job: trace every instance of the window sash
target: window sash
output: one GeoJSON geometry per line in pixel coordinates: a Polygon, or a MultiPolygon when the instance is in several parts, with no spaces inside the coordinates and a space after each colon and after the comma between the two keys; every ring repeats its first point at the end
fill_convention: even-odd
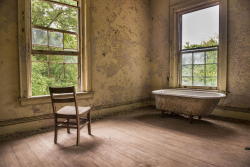
{"type": "MultiPolygon", "coordinates": [[[[81,68],[82,68],[81,46],[80,48],[81,41],[80,35],[81,25],[81,19],[80,15],[81,9],[78,5],[79,5],[79,1],[76,6],[75,6],[51,0],[41,0],[39,1],[44,1],[69,7],[77,8],[78,10],[78,18],[77,16],[78,22],[78,28],[77,32],[69,31],[61,29],[52,28],[35,25],[31,23],[30,25],[31,29],[30,27],[31,33],[33,29],[33,28],[46,31],[48,37],[47,41],[47,45],[41,45],[43,46],[47,46],[49,50],[45,49],[44,50],[38,49],[34,49],[33,46],[39,46],[39,44],[33,44],[33,42],[31,39],[31,57],[38,54],[43,55],[49,56],[53,55],[62,56],[77,56],[78,62],[76,63],[68,63],[62,62],[64,63],[52,62],[48,61],[50,60],[44,61],[30,61],[30,65],[31,67],[33,63],[46,63],[48,64],[49,72],[50,70],[50,64],[63,64],[64,74],[65,76],[65,65],[68,64],[77,64],[77,74],[78,74],[76,79],[78,80],[77,85],[77,90],[81,92],[81,87],[82,79],[84,78],[81,78],[82,74],[81,68]],[[65,48],[64,41],[64,35],[67,34],[75,35],[77,39],[77,46],[76,50],[64,50],[67,49],[71,49],[69,48],[65,48]],[[50,46],[49,32],[57,32],[62,33],[63,38],[61,42],[62,42],[63,47],[58,47],[51,45],[50,46]],[[50,50],[50,48],[60,48],[63,50],[50,50]]],[[[30,70],[30,75],[32,81],[32,70],[30,70]]],[[[30,89],[31,95],[33,97],[32,92],[32,85],[30,89]]],[[[32,40],[32,32],[31,34],[30,32],[31,38],[32,40]]],[[[32,0],[30,0],[31,4],[32,0]]],[[[49,73],[48,76],[49,78],[49,73]]]]}
{"type": "Polygon", "coordinates": [[[206,88],[217,89],[218,83],[218,52],[219,54],[218,49],[219,46],[215,46],[211,47],[203,47],[188,49],[184,49],[180,51],[180,60],[179,64],[180,68],[179,69],[180,77],[179,79],[180,87],[189,88],[206,88]],[[216,58],[217,56],[216,62],[211,63],[207,63],[207,52],[211,52],[212,51],[216,51],[216,58]],[[213,65],[215,64],[216,66],[216,76],[207,76],[207,68],[206,70],[207,65],[213,65]],[[204,62],[202,63],[194,63],[194,54],[197,53],[203,53],[204,55],[204,62]],[[204,71],[202,76],[195,76],[194,73],[194,66],[204,66],[204,71]],[[182,58],[183,54],[192,54],[192,61],[191,63],[183,64],[182,62],[182,58]],[[192,67],[191,70],[192,71],[191,76],[186,76],[182,74],[182,68],[185,66],[190,66],[192,67]],[[194,79],[195,77],[199,77],[204,79],[204,85],[195,85],[194,83],[194,79]],[[209,78],[216,78],[216,86],[208,86],[206,82],[208,81],[205,81],[209,78]],[[191,77],[192,84],[190,85],[183,85],[183,81],[182,83],[183,77],[191,77]]]}

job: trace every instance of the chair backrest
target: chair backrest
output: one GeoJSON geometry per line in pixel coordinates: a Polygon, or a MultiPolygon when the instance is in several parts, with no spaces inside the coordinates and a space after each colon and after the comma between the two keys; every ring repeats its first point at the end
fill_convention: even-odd
{"type": "Polygon", "coordinates": [[[71,87],[49,87],[49,88],[51,99],[53,111],[54,113],[56,112],[56,108],[55,104],[58,103],[74,103],[76,108],[76,113],[78,116],[78,109],[76,100],[76,96],[75,87],[73,86],[71,87]]]}

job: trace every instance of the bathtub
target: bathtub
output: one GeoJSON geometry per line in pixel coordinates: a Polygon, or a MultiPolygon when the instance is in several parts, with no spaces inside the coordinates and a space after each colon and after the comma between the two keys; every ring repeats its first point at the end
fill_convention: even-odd
{"type": "Polygon", "coordinates": [[[183,89],[164,89],[160,90],[156,90],[151,92],[155,95],[156,108],[162,111],[162,115],[163,114],[167,112],[171,114],[180,114],[188,116],[191,123],[194,116],[198,116],[199,120],[203,116],[209,115],[211,113],[218,103],[220,99],[225,97],[226,95],[225,94],[211,91],[202,91],[183,89]]]}

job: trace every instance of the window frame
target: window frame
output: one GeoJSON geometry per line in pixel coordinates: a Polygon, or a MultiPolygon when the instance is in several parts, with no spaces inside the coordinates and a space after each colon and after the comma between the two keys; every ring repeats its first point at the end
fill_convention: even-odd
{"type": "MultiPolygon", "coordinates": [[[[31,0],[22,0],[18,2],[18,33],[19,55],[19,62],[20,84],[20,99],[34,98],[45,97],[49,97],[49,95],[36,96],[32,96],[31,77],[31,63],[32,45],[31,47],[32,42],[31,29],[32,31],[31,16],[31,0]]],[[[83,94],[90,92],[92,92],[91,73],[90,69],[91,69],[90,43],[90,15],[89,8],[90,0],[77,0],[81,9],[79,12],[79,49],[78,51],[80,55],[80,62],[79,73],[80,80],[78,93],[83,94]]]]}
{"type": "Polygon", "coordinates": [[[217,90],[223,92],[227,92],[227,0],[206,0],[202,1],[192,1],[178,4],[170,6],[170,54],[169,58],[170,64],[170,71],[169,86],[172,88],[183,88],[196,89],[217,90]],[[217,82],[217,87],[199,86],[188,86],[182,87],[180,82],[181,80],[181,62],[180,58],[181,50],[181,19],[180,19],[182,15],[188,13],[214,6],[219,4],[219,45],[218,49],[217,82]]]}

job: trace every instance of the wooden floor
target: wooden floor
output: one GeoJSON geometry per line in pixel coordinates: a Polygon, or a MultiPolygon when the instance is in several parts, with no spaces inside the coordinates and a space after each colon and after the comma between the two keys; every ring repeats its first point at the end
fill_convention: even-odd
{"type": "Polygon", "coordinates": [[[148,167],[153,166],[176,167],[246,167],[250,167],[250,152],[243,149],[250,144],[250,125],[248,124],[211,119],[195,120],[193,124],[189,124],[187,120],[181,117],[169,117],[161,118],[160,113],[152,109],[142,109],[131,112],[134,114],[115,116],[96,121],[92,123],[93,136],[87,135],[87,128],[82,129],[81,134],[80,147],[75,147],[76,135],[74,130],[71,134],[67,134],[65,128],[59,131],[58,145],[53,144],[53,131],[35,135],[3,143],[0,146],[0,167],[6,167],[77,167],[81,166],[90,167],[94,166],[107,167],[111,166],[118,167],[148,167]]]}

